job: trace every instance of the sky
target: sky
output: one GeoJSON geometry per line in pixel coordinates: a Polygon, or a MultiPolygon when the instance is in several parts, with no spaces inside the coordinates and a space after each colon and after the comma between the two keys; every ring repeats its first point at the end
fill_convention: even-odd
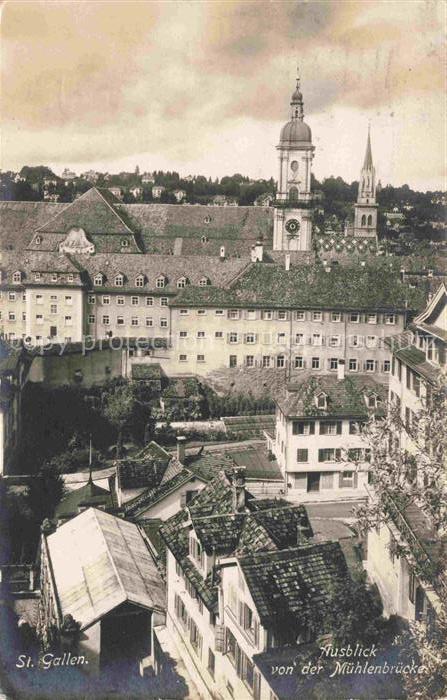
{"type": "Polygon", "coordinates": [[[445,36],[447,3],[435,0],[294,2],[234,1],[102,1],[50,2],[7,0],[1,7],[1,168],[17,170],[24,165],[50,165],[59,175],[66,166],[80,172],[91,168],[112,173],[124,170],[176,170],[182,175],[201,174],[215,178],[239,172],[252,178],[277,178],[277,147],[281,126],[288,120],[290,98],[299,64],[306,120],[311,128],[316,149],[313,167],[316,178],[341,175],[348,182],[359,178],[369,122],[377,176],[383,184],[408,184],[416,189],[445,189],[446,139],[446,57],[445,36]]]}

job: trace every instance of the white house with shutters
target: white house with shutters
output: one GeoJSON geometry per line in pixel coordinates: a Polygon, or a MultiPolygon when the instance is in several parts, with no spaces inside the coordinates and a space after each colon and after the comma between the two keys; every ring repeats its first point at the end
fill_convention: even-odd
{"type": "Polygon", "coordinates": [[[285,480],[285,492],[288,499],[299,502],[366,497],[365,488],[368,482],[369,461],[370,455],[361,434],[362,427],[372,413],[383,413],[386,396],[386,387],[365,375],[344,377],[344,364],[340,363],[337,376],[328,375],[313,377],[308,374],[301,382],[288,385],[284,396],[277,401],[275,436],[267,435],[269,449],[275,455],[285,480]]]}

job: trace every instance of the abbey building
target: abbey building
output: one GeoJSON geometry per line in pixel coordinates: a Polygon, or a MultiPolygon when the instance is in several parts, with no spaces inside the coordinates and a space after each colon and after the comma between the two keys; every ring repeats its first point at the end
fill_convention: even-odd
{"type": "Polygon", "coordinates": [[[421,291],[402,284],[397,271],[377,258],[375,178],[369,134],[353,224],[338,241],[314,238],[312,228],[311,166],[314,153],[311,130],[304,120],[303,98],[298,81],[291,100],[290,120],[282,128],[277,148],[279,156],[278,192],[271,207],[224,207],[121,203],[109,190],[93,187],[69,205],[46,202],[1,202],[0,333],[6,340],[22,339],[31,345],[79,342],[86,337],[96,340],[115,338],[147,338],[150,348],[144,362],[161,361],[169,372],[206,374],[221,367],[254,367],[335,372],[341,360],[349,372],[389,372],[389,352],[384,343],[385,336],[404,328],[407,316],[421,305],[421,291]]]}

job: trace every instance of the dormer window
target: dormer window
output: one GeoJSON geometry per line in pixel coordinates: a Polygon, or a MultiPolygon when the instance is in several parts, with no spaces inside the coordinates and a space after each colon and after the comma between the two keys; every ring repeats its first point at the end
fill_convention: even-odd
{"type": "Polygon", "coordinates": [[[116,275],[114,281],[115,286],[119,287],[123,287],[124,283],[124,276],[120,273],[116,275]]]}
{"type": "Polygon", "coordinates": [[[34,275],[34,280],[37,282],[41,280],[41,274],[40,272],[36,272],[34,275]]]}
{"type": "Polygon", "coordinates": [[[201,277],[199,281],[199,286],[201,287],[205,287],[211,283],[207,277],[201,277]]]}
{"type": "Polygon", "coordinates": [[[157,277],[156,282],[156,288],[164,288],[165,286],[166,279],[164,275],[160,275],[162,276],[157,277]]]}
{"type": "Polygon", "coordinates": [[[138,287],[143,287],[145,283],[145,280],[144,275],[141,274],[137,276],[135,280],[135,286],[138,287]]]}
{"type": "Polygon", "coordinates": [[[42,236],[38,235],[34,238],[35,245],[41,245],[42,241],[42,236]]]}
{"type": "Polygon", "coordinates": [[[129,240],[125,238],[121,239],[121,247],[123,248],[127,248],[129,245],[129,240]]]}
{"type": "Polygon", "coordinates": [[[185,288],[188,283],[188,282],[187,278],[183,276],[177,280],[177,288],[185,288]]]}
{"type": "Polygon", "coordinates": [[[57,282],[58,280],[58,275],[57,273],[53,273],[51,277],[51,281],[53,282],[57,282]]]}
{"type": "Polygon", "coordinates": [[[67,281],[69,282],[73,282],[74,280],[74,275],[70,273],[67,276],[67,281]]]}
{"type": "Polygon", "coordinates": [[[209,240],[207,236],[202,236],[201,239],[202,244],[204,244],[208,243],[209,240]]]}
{"type": "Polygon", "coordinates": [[[320,393],[315,397],[315,401],[317,408],[322,409],[326,409],[327,407],[327,396],[324,392],[320,393]]]}
{"type": "Polygon", "coordinates": [[[102,273],[98,273],[94,278],[94,285],[97,286],[102,286],[103,284],[103,277],[102,273]]]}
{"type": "Polygon", "coordinates": [[[22,279],[22,273],[19,271],[17,271],[13,273],[13,282],[16,283],[21,283],[22,279]]]}

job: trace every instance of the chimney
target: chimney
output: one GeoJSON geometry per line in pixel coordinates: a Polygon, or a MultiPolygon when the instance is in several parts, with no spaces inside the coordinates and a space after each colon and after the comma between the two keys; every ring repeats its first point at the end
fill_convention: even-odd
{"type": "Polygon", "coordinates": [[[326,273],[330,273],[331,271],[331,267],[330,262],[328,262],[324,265],[324,269],[326,273]]]}
{"type": "Polygon", "coordinates": [[[401,268],[400,271],[400,279],[401,283],[404,283],[405,281],[405,272],[406,274],[405,268],[401,268]]]}
{"type": "Polygon", "coordinates": [[[285,271],[289,271],[290,270],[290,266],[291,258],[290,253],[286,253],[285,256],[285,271]]]}
{"type": "Polygon", "coordinates": [[[220,259],[223,260],[225,259],[225,246],[221,245],[223,246],[220,246],[220,259]]]}
{"type": "Polygon", "coordinates": [[[344,359],[340,359],[339,361],[338,359],[337,370],[337,379],[342,381],[345,377],[345,361],[344,359]]]}
{"type": "Polygon", "coordinates": [[[186,437],[184,436],[177,436],[177,460],[183,464],[185,459],[185,453],[186,437]]]}
{"type": "Polygon", "coordinates": [[[256,260],[260,262],[264,261],[263,260],[263,244],[261,241],[257,241],[255,247],[256,260]]]}
{"type": "Polygon", "coordinates": [[[252,244],[250,252],[251,262],[255,263],[257,260],[256,246],[252,244]]]}
{"type": "Polygon", "coordinates": [[[232,469],[230,475],[232,494],[232,505],[235,513],[245,511],[245,476],[246,466],[239,466],[232,469]]]}

